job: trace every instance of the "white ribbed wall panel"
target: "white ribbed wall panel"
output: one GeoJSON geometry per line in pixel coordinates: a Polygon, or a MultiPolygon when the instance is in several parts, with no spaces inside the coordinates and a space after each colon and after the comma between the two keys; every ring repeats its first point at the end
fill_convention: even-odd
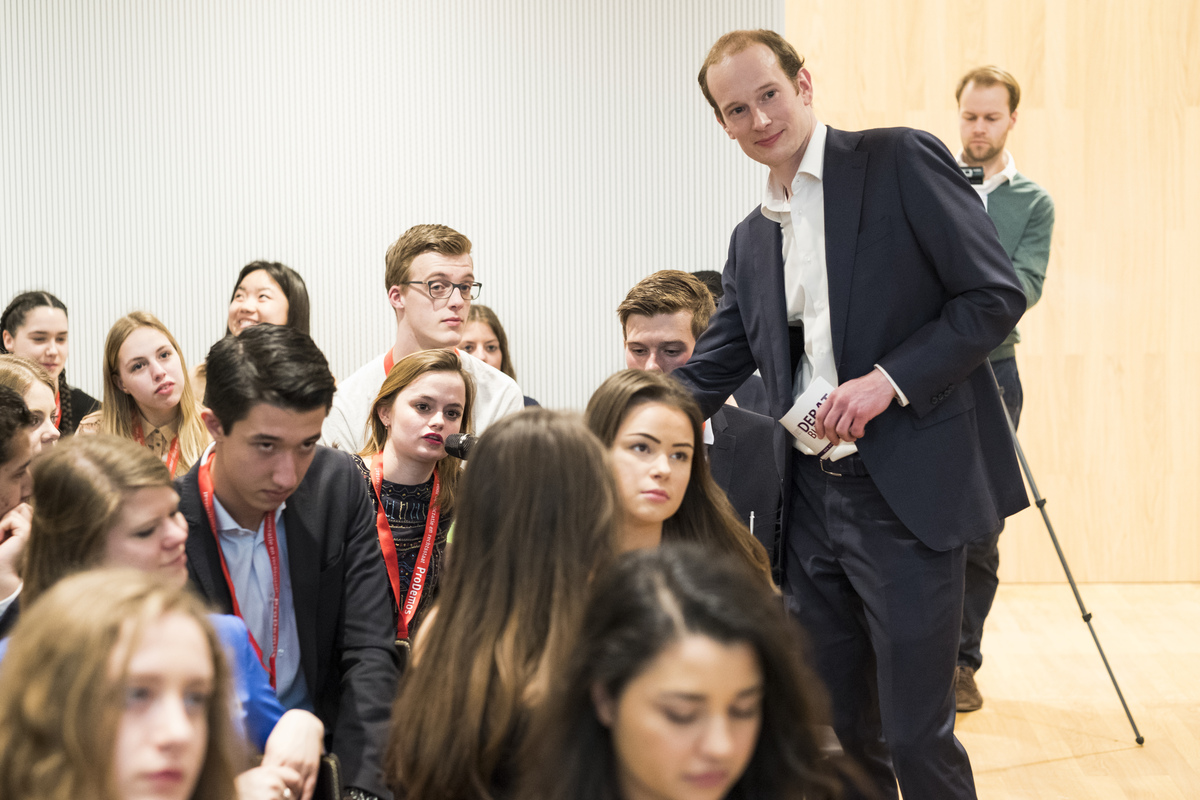
{"type": "Polygon", "coordinates": [[[721,269],[730,231],[760,197],[766,170],[749,162],[717,127],[694,79],[714,38],[733,27],[783,28],[783,0],[620,0],[590,4],[539,0],[492,2],[79,2],[75,0],[4,0],[0,60],[0,304],[26,288],[49,288],[72,309],[71,381],[98,396],[104,335],[114,319],[132,309],[149,309],[168,323],[194,364],[223,330],[227,303],[238,268],[254,259],[281,260],[305,276],[313,302],[313,333],[340,378],[390,344],[394,321],[383,288],[384,252],[404,229],[419,222],[445,222],[472,237],[482,298],[506,323],[522,388],[548,406],[582,408],[595,385],[623,363],[614,309],[633,282],[658,268],[721,269]]]}

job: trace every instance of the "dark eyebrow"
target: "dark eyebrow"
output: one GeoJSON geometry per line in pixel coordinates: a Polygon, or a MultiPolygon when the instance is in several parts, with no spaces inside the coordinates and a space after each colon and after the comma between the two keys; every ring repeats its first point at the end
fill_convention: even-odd
{"type": "Polygon", "coordinates": [[[255,443],[266,443],[268,442],[273,443],[281,441],[281,437],[269,435],[270,434],[257,434],[250,437],[250,440],[255,443]]]}
{"type": "MultiPolygon", "coordinates": [[[[429,395],[422,395],[413,399],[436,403],[438,398],[429,395]]],[[[461,407],[463,404],[456,402],[452,402],[447,404],[449,406],[461,407]]]]}
{"type": "MultiPolygon", "coordinates": [[[[667,691],[660,694],[660,698],[671,698],[694,702],[703,701],[707,699],[707,695],[680,691],[667,691]]],[[[764,688],[762,684],[757,684],[739,691],[736,696],[738,699],[746,697],[755,696],[764,694],[764,688]]]]}
{"type": "MultiPolygon", "coordinates": [[[[641,432],[632,432],[628,435],[643,437],[652,441],[657,444],[662,444],[661,440],[647,433],[641,432]]],[[[676,447],[686,447],[690,449],[694,449],[694,445],[690,443],[680,442],[671,446],[676,447]]]]}

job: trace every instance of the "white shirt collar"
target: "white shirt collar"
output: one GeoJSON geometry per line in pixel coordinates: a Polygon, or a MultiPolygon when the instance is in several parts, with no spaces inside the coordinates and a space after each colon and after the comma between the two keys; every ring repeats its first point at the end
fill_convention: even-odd
{"type": "MultiPolygon", "coordinates": [[[[790,194],[794,194],[796,185],[803,173],[818,181],[822,181],[826,139],[828,127],[823,123],[814,120],[814,127],[792,185],[790,194]]],[[[765,197],[761,207],[768,217],[774,218],[769,212],[780,214],[790,211],[790,200],[785,195],[782,187],[774,183],[769,174],[765,197]]]]}

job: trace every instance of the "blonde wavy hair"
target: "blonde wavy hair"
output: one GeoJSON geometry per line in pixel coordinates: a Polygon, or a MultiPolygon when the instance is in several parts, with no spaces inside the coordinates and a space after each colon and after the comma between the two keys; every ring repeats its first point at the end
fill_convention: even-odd
{"type": "Polygon", "coordinates": [[[151,328],[162,333],[176,352],[181,364],[184,384],[179,406],[178,431],[180,450],[177,474],[182,476],[198,460],[209,441],[208,433],[200,414],[200,406],[192,386],[184,356],[175,338],[162,322],[149,312],[135,311],[117,320],[107,335],[104,356],[104,397],[100,421],[100,432],[133,439],[132,419],[137,407],[132,397],[119,388],[119,350],[129,335],[139,328],[151,328]]]}
{"type": "Polygon", "coordinates": [[[226,800],[235,796],[234,777],[246,758],[231,722],[231,676],[221,647],[200,601],[182,588],[171,586],[156,576],[126,569],[91,571],[60,582],[38,602],[23,610],[0,668],[0,797],[16,800],[120,800],[113,774],[115,747],[123,709],[125,678],[130,660],[147,627],[168,612],[182,614],[193,620],[203,633],[213,665],[214,682],[206,713],[208,730],[205,757],[191,800],[226,800]]]}

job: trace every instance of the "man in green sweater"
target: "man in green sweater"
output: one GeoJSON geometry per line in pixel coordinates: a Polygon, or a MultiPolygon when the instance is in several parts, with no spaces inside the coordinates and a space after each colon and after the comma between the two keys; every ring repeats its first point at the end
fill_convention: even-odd
{"type": "MultiPolygon", "coordinates": [[[[1016,124],[1020,89],[1012,74],[991,65],[970,71],[959,82],[957,90],[962,151],[958,159],[963,166],[983,167],[983,183],[974,185],[997,229],[1001,243],[1011,259],[1025,293],[1028,308],[1039,302],[1048,263],[1055,209],[1047,191],[1018,172],[1011,154],[1005,148],[1007,135],[1016,124]]],[[[973,677],[982,664],[980,645],[984,623],[997,590],[999,558],[997,533],[968,545],[963,620],[955,682],[956,708],[961,712],[979,709],[984,701],[973,677]]],[[[989,357],[1005,404],[1015,426],[1019,421],[1022,404],[1022,390],[1015,358],[1015,345],[1021,338],[1016,328],[989,357]]]]}

